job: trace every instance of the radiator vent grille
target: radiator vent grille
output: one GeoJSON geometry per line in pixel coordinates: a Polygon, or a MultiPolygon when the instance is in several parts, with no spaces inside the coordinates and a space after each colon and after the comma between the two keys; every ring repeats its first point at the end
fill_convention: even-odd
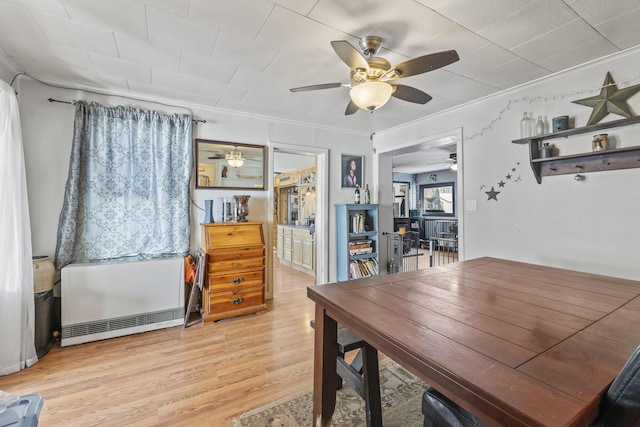
{"type": "Polygon", "coordinates": [[[438,237],[436,227],[436,220],[432,220],[427,219],[423,220],[424,231],[424,235],[422,238],[427,241],[431,238],[435,238],[438,237]]]}
{"type": "Polygon", "coordinates": [[[180,308],[166,310],[123,317],[66,326],[62,327],[62,338],[65,339],[101,333],[152,324],[170,321],[184,318],[184,309],[180,308]]]}

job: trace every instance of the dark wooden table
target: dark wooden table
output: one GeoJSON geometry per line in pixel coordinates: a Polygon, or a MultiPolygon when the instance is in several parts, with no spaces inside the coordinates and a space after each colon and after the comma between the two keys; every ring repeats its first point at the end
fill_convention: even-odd
{"type": "Polygon", "coordinates": [[[491,425],[522,426],[585,426],[597,416],[600,397],[640,342],[640,282],[492,258],[480,258],[440,267],[307,288],[308,297],[316,303],[314,378],[314,426],[329,426],[335,406],[336,358],[336,322],[343,324],[380,351],[491,425]]]}

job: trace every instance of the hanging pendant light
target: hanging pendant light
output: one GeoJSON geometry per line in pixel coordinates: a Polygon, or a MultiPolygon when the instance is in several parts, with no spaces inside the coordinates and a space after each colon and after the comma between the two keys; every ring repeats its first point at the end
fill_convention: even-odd
{"type": "Polygon", "coordinates": [[[234,168],[238,168],[242,166],[244,164],[245,158],[242,153],[236,148],[238,147],[234,147],[234,149],[230,153],[226,154],[225,158],[230,166],[234,168]]]}

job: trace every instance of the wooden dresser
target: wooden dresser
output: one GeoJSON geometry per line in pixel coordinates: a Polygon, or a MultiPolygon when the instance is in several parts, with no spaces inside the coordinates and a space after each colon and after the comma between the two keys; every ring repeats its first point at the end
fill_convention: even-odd
{"type": "Polygon", "coordinates": [[[201,246],[207,257],[205,278],[202,299],[204,321],[212,321],[266,310],[265,297],[265,247],[262,222],[246,222],[244,223],[221,223],[201,224],[201,246]]]}

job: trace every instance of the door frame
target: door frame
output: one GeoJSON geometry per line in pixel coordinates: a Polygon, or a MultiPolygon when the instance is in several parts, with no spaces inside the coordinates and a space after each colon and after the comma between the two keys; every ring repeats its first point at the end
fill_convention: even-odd
{"type": "MultiPolygon", "coordinates": [[[[312,147],[301,145],[277,142],[270,142],[268,146],[269,179],[270,179],[267,214],[269,230],[273,230],[274,201],[275,195],[273,183],[274,157],[274,152],[279,151],[288,153],[315,156],[317,165],[316,180],[318,184],[316,188],[315,248],[315,256],[316,260],[315,271],[315,284],[328,283],[329,271],[329,259],[328,236],[329,230],[328,185],[328,166],[329,150],[325,148],[312,147]]],[[[273,298],[273,251],[269,250],[267,256],[269,263],[267,286],[265,296],[269,299],[273,298]]],[[[268,248],[274,247],[273,232],[268,232],[267,242],[268,248]]]]}
{"type": "Polygon", "coordinates": [[[413,151],[417,151],[439,146],[441,141],[448,138],[453,139],[456,143],[457,160],[458,166],[456,184],[457,210],[458,232],[458,256],[460,261],[465,259],[465,242],[464,225],[465,221],[464,190],[463,145],[463,128],[456,128],[451,130],[423,137],[418,140],[411,141],[384,148],[378,148],[375,150],[374,163],[374,172],[377,177],[380,186],[383,179],[393,183],[393,174],[392,170],[386,170],[392,163],[392,159],[394,155],[403,154],[413,151]]]}

